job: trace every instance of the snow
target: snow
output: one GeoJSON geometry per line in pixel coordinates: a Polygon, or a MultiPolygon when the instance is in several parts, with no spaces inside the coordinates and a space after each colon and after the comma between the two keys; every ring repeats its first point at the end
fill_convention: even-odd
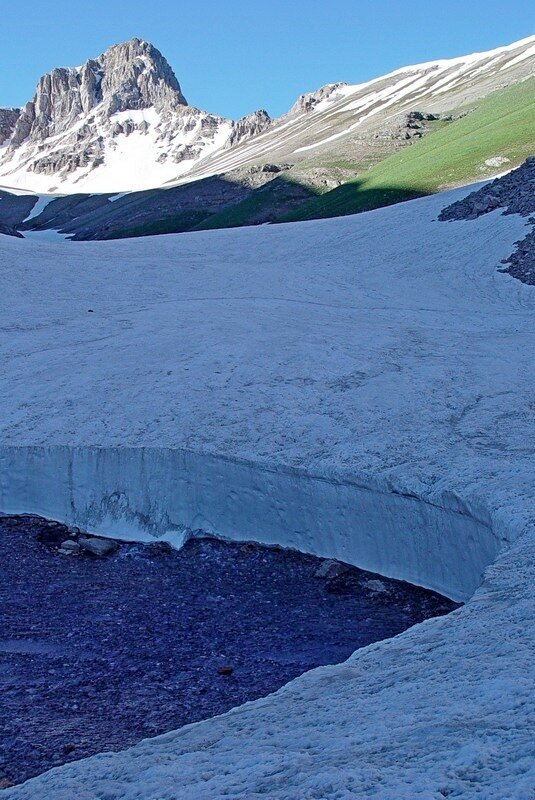
{"type": "Polygon", "coordinates": [[[114,202],[119,199],[120,199],[128,194],[127,192],[121,192],[108,197],[109,202],[114,202]]]}
{"type": "Polygon", "coordinates": [[[145,109],[128,110],[120,112],[117,112],[110,117],[110,121],[113,125],[115,122],[122,123],[127,121],[131,121],[138,125],[143,122],[157,126],[161,121],[161,117],[157,110],[153,107],[145,109]]]}
{"type": "Polygon", "coordinates": [[[69,236],[68,234],[63,234],[56,230],[52,229],[45,229],[47,230],[35,231],[24,231],[23,235],[25,239],[28,239],[41,242],[55,242],[68,240],[69,236]]]}
{"type": "Polygon", "coordinates": [[[141,743],[123,753],[108,753],[58,768],[5,793],[6,800],[172,800],[219,800],[223,798],[438,800],[446,796],[471,800],[529,800],[535,790],[533,667],[535,553],[533,427],[534,289],[496,270],[526,230],[526,219],[494,212],[472,221],[439,223],[436,215],[464,189],[347,218],[111,242],[54,243],[1,239],[0,260],[4,306],[2,329],[1,510],[44,513],[98,531],[144,538],[163,535],[179,544],[187,528],[202,527],[229,538],[255,538],[339,558],[435,587],[468,603],[458,611],[357,652],[348,662],[311,671],[273,695],[213,719],[141,743]]]}
{"type": "MultiPolygon", "coordinates": [[[[522,48],[535,41],[535,36],[531,36],[517,42],[491,50],[450,59],[442,59],[399,68],[383,76],[358,84],[349,84],[341,87],[332,95],[326,98],[315,107],[314,113],[326,110],[342,98],[348,97],[366,90],[380,82],[410,72],[426,72],[432,80],[439,73],[444,71],[449,72],[453,67],[458,66],[457,74],[461,74],[469,70],[472,76],[488,69],[510,53],[522,48]],[[483,62],[474,72],[472,69],[473,65],[483,62]]],[[[505,69],[533,56],[535,52],[535,43],[534,46],[525,50],[513,59],[508,60],[500,69],[505,69]]],[[[359,107],[360,101],[356,101],[356,107],[359,107]]],[[[406,79],[399,82],[402,86],[406,79]]],[[[353,106],[345,106],[346,110],[353,106]]]]}
{"type": "Polygon", "coordinates": [[[307,151],[323,145],[329,142],[333,141],[349,134],[365,120],[369,115],[365,115],[355,123],[352,124],[345,129],[312,144],[296,148],[295,153],[307,151]]]}
{"type": "Polygon", "coordinates": [[[25,219],[24,222],[26,222],[40,215],[47,205],[58,197],[57,195],[45,195],[43,196],[37,196],[37,201],[30,213],[25,219]]]}
{"type": "MultiPolygon", "coordinates": [[[[27,147],[18,148],[1,167],[3,180],[10,185],[5,187],[9,192],[50,193],[52,184],[59,184],[63,193],[112,193],[116,195],[161,186],[184,175],[211,153],[224,147],[231,132],[231,122],[222,121],[212,141],[200,136],[201,118],[194,114],[181,120],[184,125],[191,120],[194,124],[192,130],[180,133],[180,144],[184,146],[195,142],[202,146],[202,158],[184,160],[178,163],[169,157],[160,162],[158,157],[167,155],[170,147],[169,141],[164,136],[167,123],[154,108],[117,112],[108,119],[101,116],[102,108],[98,105],[92,112],[98,132],[105,142],[103,157],[105,162],[97,167],[89,166],[80,167],[66,176],[37,173],[28,168],[28,164],[37,152],[27,147]],[[147,127],[112,136],[110,132],[116,123],[122,124],[130,120],[138,127],[145,123],[147,127]]],[[[76,121],[68,130],[46,139],[46,147],[52,150],[61,145],[88,121],[85,116],[76,121]]],[[[42,156],[42,149],[39,145],[38,154],[42,156]]]]}
{"type": "Polygon", "coordinates": [[[535,43],[534,45],[518,55],[500,68],[503,70],[509,68],[531,57],[535,56],[535,43]]]}

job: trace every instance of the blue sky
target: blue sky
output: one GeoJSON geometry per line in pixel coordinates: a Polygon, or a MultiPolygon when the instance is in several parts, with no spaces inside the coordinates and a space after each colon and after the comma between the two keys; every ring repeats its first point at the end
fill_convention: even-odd
{"type": "Polygon", "coordinates": [[[136,36],[150,40],[161,50],[174,69],[189,103],[234,119],[262,106],[273,116],[285,112],[299,94],[333,81],[361,82],[404,65],[488,49],[535,34],[535,2],[531,0],[445,0],[441,3],[434,0],[332,0],[325,2],[294,0],[226,0],[201,2],[174,0],[116,0],[84,2],[73,0],[27,0],[23,5],[9,0],[0,0],[0,105],[19,105],[31,98],[38,77],[55,66],[74,66],[102,52],[109,45],[136,36]]]}

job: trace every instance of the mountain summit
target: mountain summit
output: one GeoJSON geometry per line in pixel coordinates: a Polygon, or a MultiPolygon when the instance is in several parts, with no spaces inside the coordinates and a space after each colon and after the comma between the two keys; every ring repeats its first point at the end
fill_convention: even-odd
{"type": "Polygon", "coordinates": [[[186,170],[190,161],[197,161],[213,149],[238,142],[260,131],[271,122],[265,112],[257,112],[235,123],[189,106],[173,71],[159,50],[145,40],[134,38],[126,42],[112,46],[100,56],[74,68],[57,68],[40,78],[33,99],[21,109],[0,109],[0,170],[7,183],[52,191],[67,183],[73,190],[80,181],[86,186],[88,177],[106,163],[106,184],[125,189],[125,161],[134,156],[141,186],[145,183],[143,173],[147,172],[147,183],[165,182],[168,173],[175,176],[186,170]]]}
{"type": "Polygon", "coordinates": [[[15,123],[9,143],[15,147],[24,142],[41,142],[51,136],[56,136],[63,133],[100,106],[100,117],[110,118],[113,114],[130,110],[147,109],[153,107],[159,111],[172,110],[187,104],[173,71],[160,52],[148,42],[135,38],[125,43],[116,45],[97,58],[89,60],[78,68],[57,68],[40,78],[33,100],[26,104],[15,123]]]}

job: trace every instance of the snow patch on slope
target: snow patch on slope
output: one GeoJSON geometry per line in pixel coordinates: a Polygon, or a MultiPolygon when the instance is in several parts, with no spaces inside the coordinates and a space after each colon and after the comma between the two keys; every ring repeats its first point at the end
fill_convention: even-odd
{"type": "Polygon", "coordinates": [[[57,196],[51,195],[42,195],[37,197],[37,201],[31,211],[29,215],[25,218],[24,223],[40,215],[44,209],[48,206],[48,204],[57,198],[57,196]]]}

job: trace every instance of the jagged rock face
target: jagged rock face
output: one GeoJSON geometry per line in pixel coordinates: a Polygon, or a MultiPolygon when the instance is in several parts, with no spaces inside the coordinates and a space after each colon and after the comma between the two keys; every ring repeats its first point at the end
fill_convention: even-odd
{"type": "MultiPolygon", "coordinates": [[[[68,181],[75,189],[80,180],[86,188],[87,180],[102,166],[135,158],[129,170],[140,169],[140,161],[148,175],[154,165],[154,184],[162,183],[183,173],[215,149],[225,149],[266,129],[272,123],[267,113],[261,109],[235,123],[188,105],[172,69],[159,51],[148,42],[136,38],[114,46],[103,54],[77,68],[58,68],[40,78],[33,100],[16,112],[5,110],[0,118],[6,149],[0,159],[0,172],[9,184],[11,173],[50,177],[52,182],[43,189],[48,192],[68,181]],[[135,148],[129,140],[133,136],[137,141],[135,148]]],[[[110,189],[141,188],[121,185],[123,176],[110,178],[110,189]]],[[[96,190],[107,191],[100,184],[96,190]]]]}
{"type": "Polygon", "coordinates": [[[228,141],[227,146],[231,146],[250,137],[261,133],[271,126],[272,120],[265,110],[261,109],[248,115],[233,123],[233,129],[228,141]]]}
{"type": "MultiPolygon", "coordinates": [[[[126,43],[117,45],[109,49],[101,58],[102,77],[97,90],[103,98],[109,98],[107,111],[110,115],[119,111],[148,108],[154,106],[156,110],[170,110],[187,103],[177,79],[168,63],[159,51],[151,44],[136,38],[126,43]]],[[[98,81],[98,73],[94,80],[98,81]]],[[[91,62],[85,65],[87,69],[91,62]]]]}
{"type": "Polygon", "coordinates": [[[2,144],[11,137],[16,123],[19,118],[22,110],[18,108],[0,108],[0,144],[2,144]]]}
{"type": "Polygon", "coordinates": [[[170,111],[187,104],[178,82],[169,65],[158,50],[148,43],[139,39],[133,39],[129,42],[113,46],[97,59],[88,60],[81,68],[58,68],[43,76],[38,83],[34,99],[26,104],[15,126],[11,139],[11,145],[16,147],[27,139],[38,142],[68,130],[83,116],[87,115],[95,108],[102,105],[101,114],[108,117],[120,111],[154,108],[159,111],[165,110],[170,111]]]}

